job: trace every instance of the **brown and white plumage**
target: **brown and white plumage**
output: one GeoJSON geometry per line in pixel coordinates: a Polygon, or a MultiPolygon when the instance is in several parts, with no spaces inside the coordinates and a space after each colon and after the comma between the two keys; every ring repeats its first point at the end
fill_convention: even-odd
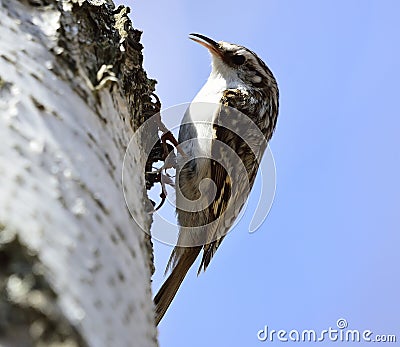
{"type": "Polygon", "coordinates": [[[270,70],[255,53],[242,46],[223,42],[216,42],[202,35],[192,33],[191,38],[209,49],[212,56],[212,71],[208,80],[192,102],[185,114],[180,129],[178,142],[186,156],[178,155],[178,162],[176,180],[176,209],[180,230],[177,244],[172,252],[168,266],[173,270],[153,300],[156,306],[156,325],[161,320],[189,269],[202,250],[202,258],[198,273],[207,268],[213,256],[241,210],[253,185],[260,161],[275,128],[278,112],[279,93],[276,81],[270,70]]]}

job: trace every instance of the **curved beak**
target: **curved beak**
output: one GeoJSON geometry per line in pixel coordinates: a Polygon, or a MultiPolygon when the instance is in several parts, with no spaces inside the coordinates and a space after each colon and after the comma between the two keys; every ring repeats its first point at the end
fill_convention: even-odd
{"type": "Polygon", "coordinates": [[[198,43],[207,48],[210,52],[210,53],[218,56],[222,58],[223,55],[220,48],[219,44],[215,41],[203,35],[194,33],[188,34],[190,39],[198,43]]]}

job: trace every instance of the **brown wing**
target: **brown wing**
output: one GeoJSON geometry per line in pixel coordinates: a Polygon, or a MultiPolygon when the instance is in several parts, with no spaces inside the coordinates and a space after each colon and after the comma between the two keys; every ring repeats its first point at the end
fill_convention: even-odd
{"type": "Polygon", "coordinates": [[[250,95],[243,93],[239,90],[228,90],[224,93],[221,103],[221,107],[214,123],[214,138],[211,151],[212,155],[211,174],[216,190],[214,201],[209,207],[209,229],[207,233],[207,242],[204,246],[204,251],[201,264],[198,271],[205,270],[216,251],[237,217],[245,202],[253,185],[260,161],[267,144],[265,136],[260,130],[261,126],[257,122],[258,118],[252,117],[248,113],[258,111],[248,107],[253,105],[250,95]]]}

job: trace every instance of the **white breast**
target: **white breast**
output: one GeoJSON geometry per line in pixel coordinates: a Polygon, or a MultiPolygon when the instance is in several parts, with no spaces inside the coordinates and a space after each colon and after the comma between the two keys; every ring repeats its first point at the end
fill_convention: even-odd
{"type": "Polygon", "coordinates": [[[210,157],[211,151],[211,143],[213,136],[213,122],[218,110],[223,91],[226,89],[226,83],[224,79],[211,79],[211,76],[193,100],[188,108],[182,121],[182,123],[192,123],[196,129],[197,135],[197,139],[188,141],[188,143],[182,145],[182,150],[191,157],[197,157],[201,156],[210,157]]]}
{"type": "Polygon", "coordinates": [[[182,150],[191,157],[201,156],[210,157],[212,140],[214,136],[213,131],[213,125],[215,118],[219,111],[220,103],[224,91],[228,89],[242,89],[246,87],[238,77],[237,74],[224,65],[222,61],[218,58],[213,57],[213,68],[208,80],[192,101],[181,123],[193,123],[196,129],[197,137],[197,141],[189,141],[186,145],[182,145],[182,150]]]}

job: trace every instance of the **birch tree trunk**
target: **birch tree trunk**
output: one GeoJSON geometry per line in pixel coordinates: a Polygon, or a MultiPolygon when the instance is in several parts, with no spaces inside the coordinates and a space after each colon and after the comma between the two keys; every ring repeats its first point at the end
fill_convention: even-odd
{"type": "MultiPolygon", "coordinates": [[[[151,222],[151,205],[146,194],[143,168],[147,159],[139,140],[127,158],[129,174],[121,181],[124,154],[134,131],[157,110],[158,105],[151,101],[155,82],[148,79],[142,67],[140,32],[133,29],[127,15],[130,9],[120,6],[117,10],[110,0],[0,0],[0,317],[0,346],[97,346],[157,346],[150,283],[153,270],[151,245],[148,235],[151,222]],[[124,200],[123,185],[129,192],[131,215],[124,200]]],[[[150,127],[146,137],[157,138],[157,127],[150,127]]]]}

